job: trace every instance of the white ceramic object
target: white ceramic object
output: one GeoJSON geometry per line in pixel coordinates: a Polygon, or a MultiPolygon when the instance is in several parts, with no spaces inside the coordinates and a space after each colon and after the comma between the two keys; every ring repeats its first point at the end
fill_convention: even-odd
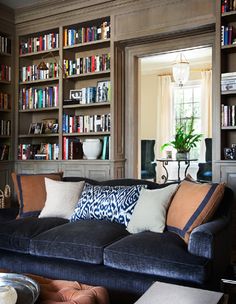
{"type": "Polygon", "coordinates": [[[15,304],[17,300],[17,293],[15,289],[11,286],[0,286],[0,303],[3,304],[15,304]]]}
{"type": "Polygon", "coordinates": [[[84,154],[87,159],[97,159],[100,154],[101,154],[102,144],[100,140],[98,139],[86,139],[83,143],[83,150],[84,154]]]}

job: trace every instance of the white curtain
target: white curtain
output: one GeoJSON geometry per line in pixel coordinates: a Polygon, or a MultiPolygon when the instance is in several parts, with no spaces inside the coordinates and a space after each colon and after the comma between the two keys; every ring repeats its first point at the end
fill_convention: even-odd
{"type": "MultiPolygon", "coordinates": [[[[201,128],[201,132],[203,135],[204,139],[209,137],[212,138],[212,72],[213,71],[210,70],[206,71],[202,71],[201,74],[202,79],[201,96],[201,115],[202,121],[201,128]]],[[[203,139],[201,146],[200,157],[200,161],[205,161],[205,143],[203,139]]]]}
{"type": "MultiPolygon", "coordinates": [[[[172,121],[172,111],[171,102],[172,98],[171,93],[171,76],[158,76],[157,79],[157,120],[156,127],[157,125],[156,134],[156,158],[164,157],[163,154],[160,150],[161,146],[166,142],[170,141],[171,137],[171,132],[170,128],[171,126],[170,121],[172,121]]],[[[157,162],[156,173],[157,171],[157,182],[163,182],[161,177],[164,172],[161,164],[157,162]]]]}

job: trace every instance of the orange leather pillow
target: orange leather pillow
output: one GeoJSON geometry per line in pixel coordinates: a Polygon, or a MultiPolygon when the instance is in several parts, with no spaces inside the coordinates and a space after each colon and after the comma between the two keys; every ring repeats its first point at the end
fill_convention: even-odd
{"type": "Polygon", "coordinates": [[[59,172],[57,173],[37,174],[33,175],[21,174],[12,173],[12,177],[14,185],[15,190],[17,194],[19,205],[19,217],[38,216],[41,210],[43,209],[46,199],[45,177],[49,178],[53,180],[61,181],[62,179],[63,172],[59,172]]]}
{"type": "Polygon", "coordinates": [[[196,227],[208,221],[212,216],[216,210],[224,194],[225,184],[219,184],[197,183],[190,180],[184,180],[180,185],[174,197],[173,198],[167,213],[167,230],[171,231],[180,235],[188,244],[189,237],[192,230],[196,227]]]}

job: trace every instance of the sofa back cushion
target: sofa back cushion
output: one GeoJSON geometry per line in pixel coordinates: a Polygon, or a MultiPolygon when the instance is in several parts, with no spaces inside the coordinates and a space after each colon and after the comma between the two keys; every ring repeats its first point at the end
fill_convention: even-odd
{"type": "Polygon", "coordinates": [[[184,239],[187,244],[191,231],[196,227],[208,221],[212,216],[216,210],[224,194],[225,184],[219,184],[197,183],[190,180],[184,180],[180,185],[172,201],[168,210],[167,217],[167,229],[178,234],[184,239]]]}
{"type": "Polygon", "coordinates": [[[20,174],[12,173],[12,177],[14,185],[15,190],[17,194],[19,206],[19,217],[38,216],[41,210],[43,209],[46,199],[45,177],[58,181],[62,180],[62,171],[57,173],[35,174],[36,175],[26,174],[20,174]]]}
{"type": "Polygon", "coordinates": [[[82,219],[89,219],[106,220],[117,223],[127,225],[129,221],[135,205],[139,197],[140,192],[143,186],[144,185],[124,186],[105,186],[91,185],[86,183],[80,198],[77,206],[72,216],[71,217],[71,221],[74,221],[82,219]]]}

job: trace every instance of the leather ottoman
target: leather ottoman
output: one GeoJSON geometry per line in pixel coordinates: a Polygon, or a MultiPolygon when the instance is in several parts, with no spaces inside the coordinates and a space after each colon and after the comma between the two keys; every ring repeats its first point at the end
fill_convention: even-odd
{"type": "Polygon", "coordinates": [[[30,277],[36,281],[40,284],[40,295],[37,301],[38,304],[58,304],[62,303],[71,304],[109,304],[109,298],[107,290],[103,287],[95,287],[79,283],[75,281],[56,280],[48,279],[43,277],[30,274],[26,275],[30,277]]]}

